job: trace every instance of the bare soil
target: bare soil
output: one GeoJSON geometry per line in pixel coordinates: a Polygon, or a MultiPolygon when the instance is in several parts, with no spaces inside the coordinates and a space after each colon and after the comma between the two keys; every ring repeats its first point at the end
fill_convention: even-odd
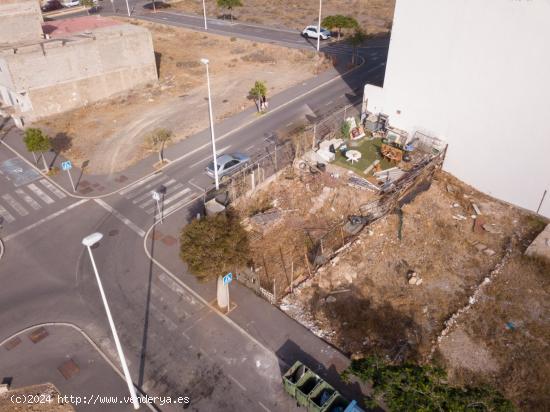
{"type": "MultiPolygon", "coordinates": [[[[434,348],[436,359],[448,369],[453,381],[463,383],[490,383],[502,391],[520,407],[530,410],[549,410],[550,367],[548,345],[550,339],[550,264],[526,258],[521,253],[544,227],[545,222],[523,211],[489,197],[464,184],[446,173],[438,172],[430,188],[402,207],[401,240],[399,236],[400,219],[398,214],[391,214],[368,226],[351,246],[324,265],[312,276],[307,276],[307,267],[295,276],[305,275],[309,278],[282,300],[281,309],[350,355],[359,356],[376,353],[397,362],[407,360],[426,362],[434,348]],[[445,322],[457,311],[467,305],[472,294],[499,263],[511,244],[512,255],[487,289],[482,299],[471,307],[437,346],[437,338],[445,328],[445,322]],[[410,272],[416,272],[423,282],[419,285],[409,283],[410,272]],[[475,225],[473,202],[481,212],[475,225]]],[[[304,253],[307,236],[303,235],[304,227],[329,227],[332,219],[356,212],[359,205],[370,197],[363,192],[338,183],[325,182],[326,177],[307,182],[281,177],[255,198],[259,205],[271,206],[282,201],[285,209],[296,210],[286,214],[255,243],[261,259],[266,259],[270,268],[266,276],[281,276],[275,265],[290,264],[290,255],[296,263],[304,253]],[[312,209],[327,186],[331,190],[320,211],[312,209]]],[[[284,278],[277,285],[285,286],[284,278]]]]}
{"type": "Polygon", "coordinates": [[[271,95],[303,81],[329,67],[329,63],[323,58],[310,51],[291,50],[278,46],[254,43],[250,41],[194,32],[186,29],[169,27],[152,23],[131,21],[152,31],[155,52],[159,69],[159,81],[141,89],[39,122],[38,126],[43,128],[56,139],[65,156],[77,164],[89,159],[88,173],[108,174],[120,171],[146,156],[149,152],[144,142],[145,134],[158,127],[170,129],[175,134],[173,141],[184,139],[208,126],[208,113],[204,66],[200,64],[200,57],[210,58],[210,66],[213,109],[217,122],[254,104],[247,98],[248,92],[256,80],[265,81],[271,95]]]}
{"type": "MultiPolygon", "coordinates": [[[[241,21],[291,29],[302,30],[305,26],[317,23],[319,3],[317,0],[273,0],[269,1],[261,0],[242,0],[243,7],[235,8],[232,13],[237,22],[241,21]]],[[[323,0],[322,16],[342,14],[354,17],[365,30],[370,34],[387,33],[391,26],[395,4],[395,0],[323,0]]],[[[172,7],[189,13],[199,14],[203,13],[201,0],[182,0],[172,4],[172,7]]],[[[228,11],[218,8],[215,1],[207,1],[207,15],[222,17],[228,11]]]]}

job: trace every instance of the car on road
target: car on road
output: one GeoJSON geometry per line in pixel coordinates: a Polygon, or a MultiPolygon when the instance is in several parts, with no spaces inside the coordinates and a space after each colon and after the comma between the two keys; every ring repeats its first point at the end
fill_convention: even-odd
{"type": "Polygon", "coordinates": [[[320,40],[326,40],[330,38],[331,37],[331,33],[330,31],[326,29],[321,27],[320,29],[320,33],[318,32],[317,27],[318,26],[311,25],[309,26],[308,26],[302,31],[302,35],[307,38],[313,38],[317,39],[320,35],[320,40]]]}
{"type": "Polygon", "coordinates": [[[41,7],[41,11],[44,12],[48,12],[58,10],[63,8],[63,6],[60,1],[56,0],[49,0],[49,1],[42,5],[41,7]]]}
{"type": "MultiPolygon", "coordinates": [[[[234,153],[232,154],[227,154],[219,155],[217,158],[218,174],[218,178],[227,177],[241,169],[247,166],[250,161],[250,157],[248,155],[241,153],[234,153]]],[[[215,178],[214,169],[214,163],[213,161],[206,167],[206,173],[211,177],[215,178]]]]}
{"type": "Polygon", "coordinates": [[[63,6],[66,7],[72,7],[79,6],[80,4],[80,0],[64,0],[66,1],[62,1],[63,6]]]}

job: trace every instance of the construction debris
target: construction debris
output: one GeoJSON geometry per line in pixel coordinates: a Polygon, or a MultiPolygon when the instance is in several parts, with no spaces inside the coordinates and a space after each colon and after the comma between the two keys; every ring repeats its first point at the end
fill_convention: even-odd
{"type": "Polygon", "coordinates": [[[409,271],[408,275],[407,273],[408,283],[411,285],[420,285],[423,283],[423,279],[414,271],[409,271]]]}
{"type": "Polygon", "coordinates": [[[397,167],[392,167],[394,168],[387,169],[373,174],[378,180],[378,181],[383,183],[394,182],[400,179],[405,173],[406,172],[397,167]]]}
{"type": "Polygon", "coordinates": [[[533,257],[537,257],[550,260],[550,224],[545,227],[545,228],[535,239],[529,246],[525,252],[525,255],[533,257]]]}
{"type": "Polygon", "coordinates": [[[492,234],[501,234],[502,232],[496,225],[492,224],[483,224],[482,226],[484,230],[492,234]]]}
{"type": "Polygon", "coordinates": [[[366,179],[361,178],[356,176],[350,176],[348,180],[348,185],[354,187],[375,192],[379,192],[380,188],[366,179]]]}

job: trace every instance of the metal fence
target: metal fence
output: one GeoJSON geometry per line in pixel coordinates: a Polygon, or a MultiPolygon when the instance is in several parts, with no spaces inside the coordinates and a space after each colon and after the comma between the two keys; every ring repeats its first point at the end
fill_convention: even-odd
{"type": "MultiPolygon", "coordinates": [[[[303,124],[292,129],[272,133],[266,140],[267,144],[261,152],[254,153],[248,166],[222,183],[219,191],[211,190],[205,194],[205,201],[222,192],[229,195],[229,200],[234,201],[244,196],[249,196],[258,186],[272,178],[279,172],[285,169],[306,151],[318,145],[321,141],[340,136],[341,125],[346,117],[353,116],[358,117],[360,113],[360,105],[350,105],[335,112],[314,124],[303,124]],[[305,144],[299,145],[291,139],[296,133],[306,137],[305,144]]],[[[257,268],[243,271],[238,277],[241,282],[272,303],[283,297],[299,284],[315,273],[316,269],[337,254],[344,247],[350,244],[359,234],[351,235],[343,231],[348,219],[343,219],[324,231],[308,232],[309,247],[305,255],[299,261],[285,262],[284,256],[266,256],[257,268]],[[292,280],[288,281],[290,266],[292,265],[292,280]],[[286,280],[277,283],[277,278],[286,280]],[[303,275],[294,277],[294,273],[303,275]]],[[[357,212],[362,218],[366,226],[388,214],[400,209],[402,203],[410,200],[423,182],[429,182],[435,171],[441,167],[446,153],[446,144],[436,138],[418,133],[413,137],[418,152],[423,154],[412,168],[392,184],[384,187],[375,200],[361,206],[357,212]]],[[[251,242],[255,242],[254,233],[251,233],[251,242]]]]}

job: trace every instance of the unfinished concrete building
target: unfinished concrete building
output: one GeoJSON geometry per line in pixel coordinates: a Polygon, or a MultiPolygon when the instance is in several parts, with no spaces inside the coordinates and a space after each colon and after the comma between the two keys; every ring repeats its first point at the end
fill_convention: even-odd
{"type": "MultiPolygon", "coordinates": [[[[5,111],[11,115],[19,126],[49,116],[87,105],[142,85],[157,82],[157,72],[151,34],[147,29],[97,16],[83,17],[49,22],[40,24],[40,34],[27,32],[28,28],[23,29],[24,35],[20,34],[17,27],[13,26],[9,32],[9,42],[3,42],[0,46],[0,101],[5,111]]],[[[11,14],[0,14],[0,27],[4,27],[4,20],[10,21],[19,9],[10,6],[11,14]]],[[[21,4],[25,6],[32,1],[25,0],[21,4]]],[[[32,13],[25,16],[32,21],[32,13]]],[[[11,0],[0,0],[11,4],[11,0]]]]}
{"type": "Polygon", "coordinates": [[[30,41],[34,41],[41,38],[42,34],[42,25],[43,21],[40,8],[40,4],[38,0],[0,0],[0,47],[7,44],[16,44],[30,41]]]}
{"type": "Polygon", "coordinates": [[[376,116],[381,113],[390,124],[409,133],[410,138],[417,132],[443,138],[449,145],[444,168],[466,182],[495,197],[550,217],[550,122],[548,118],[550,89],[550,54],[547,49],[550,36],[550,0],[517,1],[495,0],[397,0],[386,73],[383,88],[367,84],[364,94],[364,115],[376,116]]]}

